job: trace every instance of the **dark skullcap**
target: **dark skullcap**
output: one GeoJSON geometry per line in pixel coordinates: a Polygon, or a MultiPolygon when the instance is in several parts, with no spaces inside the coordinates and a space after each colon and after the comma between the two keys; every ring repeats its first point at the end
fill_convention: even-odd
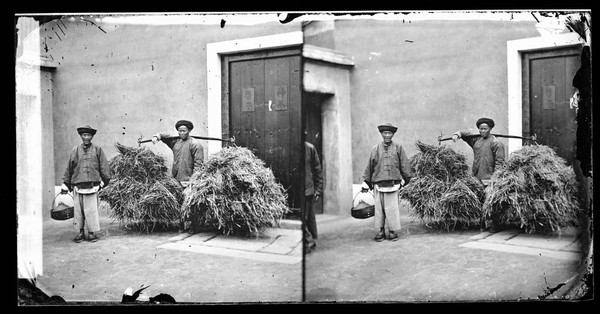
{"type": "Polygon", "coordinates": [[[384,123],[386,124],[379,125],[378,128],[379,132],[388,131],[390,131],[394,133],[396,132],[398,128],[394,126],[390,123],[384,123]]]}
{"type": "Polygon", "coordinates": [[[77,132],[80,134],[85,133],[91,133],[89,134],[95,135],[97,130],[88,125],[87,125],[77,128],[77,132]]]}
{"type": "Polygon", "coordinates": [[[478,129],[480,125],[485,123],[486,124],[491,128],[493,128],[495,125],[494,121],[492,119],[486,118],[481,118],[477,120],[476,125],[478,129]]]}
{"type": "Polygon", "coordinates": [[[180,126],[185,126],[189,129],[187,130],[192,130],[193,128],[193,123],[189,121],[185,120],[179,120],[175,125],[176,130],[178,130],[180,126]]]}

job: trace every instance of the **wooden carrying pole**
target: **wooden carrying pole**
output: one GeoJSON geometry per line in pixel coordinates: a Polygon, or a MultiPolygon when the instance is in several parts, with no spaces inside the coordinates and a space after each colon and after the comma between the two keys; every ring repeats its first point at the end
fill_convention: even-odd
{"type": "MultiPolygon", "coordinates": [[[[495,134],[490,134],[497,137],[506,138],[514,138],[528,140],[537,143],[536,140],[536,135],[534,134],[533,136],[529,137],[524,137],[511,135],[495,134]]],[[[438,138],[438,145],[440,145],[442,141],[452,140],[452,137],[450,137],[442,138],[441,134],[438,138]]],[[[479,134],[473,134],[469,135],[465,135],[463,136],[469,137],[482,136],[479,134]]]]}
{"type": "MultiPolygon", "coordinates": [[[[234,144],[235,142],[235,137],[234,137],[227,139],[216,138],[212,137],[194,136],[189,136],[196,139],[209,140],[215,140],[230,143],[234,144]]],[[[142,138],[144,138],[141,135],[140,138],[138,140],[138,144],[140,147],[142,143],[145,143],[153,141],[150,139],[143,140],[142,138]]],[[[168,138],[172,138],[174,137],[170,137],[168,138]]]]}

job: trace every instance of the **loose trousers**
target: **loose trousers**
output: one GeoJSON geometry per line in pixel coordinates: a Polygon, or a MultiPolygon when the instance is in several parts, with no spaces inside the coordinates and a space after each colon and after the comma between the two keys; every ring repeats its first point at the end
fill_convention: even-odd
{"type": "Polygon", "coordinates": [[[374,222],[376,231],[387,225],[388,229],[394,231],[401,229],[400,218],[399,191],[387,192],[380,192],[375,186],[374,190],[375,208],[374,222]]]}
{"type": "MultiPolygon", "coordinates": [[[[481,219],[484,220],[481,224],[482,227],[489,228],[496,228],[498,227],[500,218],[498,214],[494,212],[485,217],[481,219]]],[[[490,184],[490,180],[481,180],[484,190],[490,184]]]]}
{"type": "Polygon", "coordinates": [[[314,200],[314,196],[310,195],[311,196],[305,196],[305,206],[304,210],[302,214],[302,220],[304,227],[304,237],[305,243],[309,248],[315,244],[315,239],[319,238],[318,237],[317,230],[316,216],[313,205],[314,200]]]}
{"type": "Polygon", "coordinates": [[[89,232],[96,232],[100,230],[98,207],[99,200],[98,199],[98,193],[86,194],[81,194],[73,190],[74,204],[74,214],[73,221],[74,229],[79,232],[86,226],[89,232]]]}

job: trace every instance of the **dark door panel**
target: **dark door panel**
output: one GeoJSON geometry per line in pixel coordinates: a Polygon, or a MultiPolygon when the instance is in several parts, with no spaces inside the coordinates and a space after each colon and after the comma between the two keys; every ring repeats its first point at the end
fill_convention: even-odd
{"type": "Polygon", "coordinates": [[[289,207],[300,208],[303,195],[302,173],[300,172],[302,168],[301,125],[301,55],[261,54],[257,55],[248,55],[238,58],[225,59],[228,63],[229,91],[228,95],[230,132],[235,136],[237,144],[251,149],[273,172],[278,181],[288,190],[289,207]]]}
{"type": "Polygon", "coordinates": [[[576,90],[572,85],[572,80],[579,66],[580,48],[574,46],[573,48],[561,49],[540,52],[526,53],[523,58],[524,62],[524,89],[523,118],[528,121],[523,122],[524,136],[536,135],[538,143],[552,147],[558,155],[566,159],[568,164],[572,164],[575,156],[576,134],[576,110],[570,107],[570,99],[576,90]]]}

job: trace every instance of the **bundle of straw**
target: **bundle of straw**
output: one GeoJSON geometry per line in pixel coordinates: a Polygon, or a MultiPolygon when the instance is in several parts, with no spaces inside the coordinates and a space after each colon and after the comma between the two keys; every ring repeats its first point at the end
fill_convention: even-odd
{"type": "Polygon", "coordinates": [[[111,183],[99,193],[100,200],[105,201],[110,206],[110,215],[113,219],[118,220],[127,228],[133,230],[150,232],[156,230],[170,230],[178,227],[181,220],[180,205],[183,200],[183,187],[173,178],[168,175],[168,169],[165,163],[165,158],[155,154],[150,149],[128,147],[118,143],[116,147],[120,154],[112,158],[109,163],[112,177],[111,183]]]}
{"type": "Polygon", "coordinates": [[[448,182],[453,181],[457,178],[469,176],[467,172],[468,166],[466,163],[466,156],[459,154],[449,147],[445,146],[438,146],[430,145],[416,140],[416,145],[419,151],[419,152],[411,158],[411,166],[417,176],[430,175],[440,180],[448,182]]]}
{"type": "Polygon", "coordinates": [[[466,162],[466,157],[445,146],[438,146],[430,145],[417,141],[416,145],[420,152],[410,157],[411,167],[416,176],[399,192],[399,197],[408,201],[412,207],[411,215],[423,221],[429,226],[436,229],[453,230],[457,228],[465,229],[480,224],[483,213],[481,207],[484,197],[483,186],[480,181],[470,174],[466,162]]]}
{"type": "Polygon", "coordinates": [[[140,148],[128,147],[116,142],[115,146],[120,154],[111,159],[110,166],[112,173],[123,178],[131,178],[137,181],[152,181],[166,176],[168,170],[165,158],[159,155],[146,148],[140,148]]]}
{"type": "Polygon", "coordinates": [[[277,225],[283,214],[289,211],[286,201],[286,192],[282,185],[277,182],[270,168],[265,167],[264,162],[258,158],[249,150],[243,147],[227,147],[209,157],[203,166],[203,170],[191,176],[190,183],[183,192],[184,196],[184,201],[182,205],[182,216],[206,227],[214,227],[220,230],[224,234],[233,234],[246,236],[257,235],[264,228],[277,225]]]}
{"type": "Polygon", "coordinates": [[[577,224],[577,218],[581,210],[578,200],[577,184],[572,166],[566,166],[566,161],[555,153],[550,147],[543,145],[528,145],[521,148],[510,155],[505,164],[494,172],[490,185],[485,189],[486,196],[483,207],[485,213],[497,215],[501,224],[513,224],[525,229],[527,233],[551,231],[558,231],[564,227],[577,224]]]}
{"type": "Polygon", "coordinates": [[[446,185],[444,181],[439,180],[430,175],[426,175],[422,176],[416,176],[405,186],[400,190],[399,197],[406,200],[411,204],[412,208],[411,214],[421,220],[425,220],[428,223],[438,221],[442,214],[443,210],[439,205],[439,200],[446,189],[446,185]]]}
{"type": "Polygon", "coordinates": [[[448,224],[452,223],[452,230],[458,225],[465,226],[475,222],[480,222],[482,217],[481,210],[481,201],[476,192],[473,192],[469,186],[461,179],[457,179],[443,194],[439,201],[440,207],[444,209],[440,216],[436,220],[443,221],[448,224]]]}

